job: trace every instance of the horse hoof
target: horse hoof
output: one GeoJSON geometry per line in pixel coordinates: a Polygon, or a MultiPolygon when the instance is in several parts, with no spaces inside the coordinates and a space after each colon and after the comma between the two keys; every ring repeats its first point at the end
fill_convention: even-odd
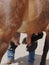
{"type": "MultiPolygon", "coordinates": [[[[5,64],[5,65],[9,65],[15,62],[13,61],[15,60],[8,60],[5,64]]],[[[3,63],[3,65],[4,65],[4,64],[3,63]]]]}
{"type": "Polygon", "coordinates": [[[46,65],[46,63],[45,62],[41,62],[40,65],[46,65]]]}

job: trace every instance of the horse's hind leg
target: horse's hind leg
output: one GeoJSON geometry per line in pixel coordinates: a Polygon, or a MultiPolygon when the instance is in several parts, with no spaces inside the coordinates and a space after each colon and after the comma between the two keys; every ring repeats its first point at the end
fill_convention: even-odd
{"type": "Polygon", "coordinates": [[[49,42],[47,38],[46,38],[44,47],[43,52],[43,54],[41,60],[40,65],[46,65],[46,59],[49,47],[49,43],[48,45],[49,42]]]}
{"type": "Polygon", "coordinates": [[[9,44],[2,42],[4,43],[0,43],[0,63],[1,61],[1,60],[8,47],[9,45],[9,44]]]}

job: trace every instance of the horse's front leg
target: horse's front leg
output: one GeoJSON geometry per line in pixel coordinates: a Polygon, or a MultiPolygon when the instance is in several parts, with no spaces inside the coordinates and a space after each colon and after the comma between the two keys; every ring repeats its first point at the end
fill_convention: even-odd
{"type": "Polygon", "coordinates": [[[0,63],[1,61],[1,60],[8,47],[10,45],[4,42],[2,43],[0,43],[0,63]]]}
{"type": "Polygon", "coordinates": [[[42,56],[41,60],[40,65],[46,65],[46,59],[49,47],[49,43],[48,38],[46,38],[44,47],[42,56]]]}

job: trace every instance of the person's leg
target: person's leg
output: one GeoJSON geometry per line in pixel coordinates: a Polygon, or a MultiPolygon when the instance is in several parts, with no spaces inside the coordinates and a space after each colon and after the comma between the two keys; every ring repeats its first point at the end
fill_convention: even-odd
{"type": "Polygon", "coordinates": [[[27,51],[29,52],[28,59],[28,65],[34,65],[35,57],[35,51],[38,45],[37,46],[38,43],[37,42],[38,36],[37,39],[35,34],[31,36],[31,43],[30,44],[32,45],[28,46],[27,44],[27,51]],[[35,38],[36,38],[36,39],[35,40],[35,38]]]}
{"type": "Polygon", "coordinates": [[[32,43],[30,47],[27,46],[27,51],[29,52],[28,59],[28,65],[34,65],[35,57],[35,51],[37,47],[37,41],[35,41],[34,43],[33,41],[33,45],[32,43]]]}
{"type": "Polygon", "coordinates": [[[15,43],[11,41],[10,44],[9,48],[7,52],[7,54],[8,62],[6,63],[10,63],[9,64],[14,61],[15,51],[15,49],[18,47],[14,44],[15,43]]]}
{"type": "Polygon", "coordinates": [[[31,51],[30,53],[29,51],[28,60],[28,65],[33,65],[34,64],[35,56],[35,51],[31,51]]]}

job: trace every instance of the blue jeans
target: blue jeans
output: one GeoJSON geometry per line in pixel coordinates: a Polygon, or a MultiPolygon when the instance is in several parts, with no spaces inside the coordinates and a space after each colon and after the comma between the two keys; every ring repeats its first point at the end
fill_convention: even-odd
{"type": "MultiPolygon", "coordinates": [[[[8,49],[7,56],[9,60],[10,60],[14,59],[15,51],[16,47],[13,45],[11,45],[12,47],[8,49]],[[13,48],[14,46],[14,50],[13,48]]],[[[34,63],[35,55],[35,51],[30,51],[28,57],[28,64],[30,64],[34,63]]]]}
{"type": "Polygon", "coordinates": [[[8,48],[7,54],[7,58],[10,60],[14,60],[15,50],[14,51],[11,47],[9,50],[8,48]]]}
{"type": "MultiPolygon", "coordinates": [[[[31,51],[30,53],[29,51],[28,60],[28,64],[33,64],[35,59],[35,51],[31,51]]],[[[9,49],[7,53],[7,56],[9,60],[13,60],[14,59],[15,51],[16,50],[9,49]]]]}
{"type": "Polygon", "coordinates": [[[35,51],[31,51],[30,53],[29,51],[28,60],[28,64],[33,64],[35,59],[35,51]]]}

